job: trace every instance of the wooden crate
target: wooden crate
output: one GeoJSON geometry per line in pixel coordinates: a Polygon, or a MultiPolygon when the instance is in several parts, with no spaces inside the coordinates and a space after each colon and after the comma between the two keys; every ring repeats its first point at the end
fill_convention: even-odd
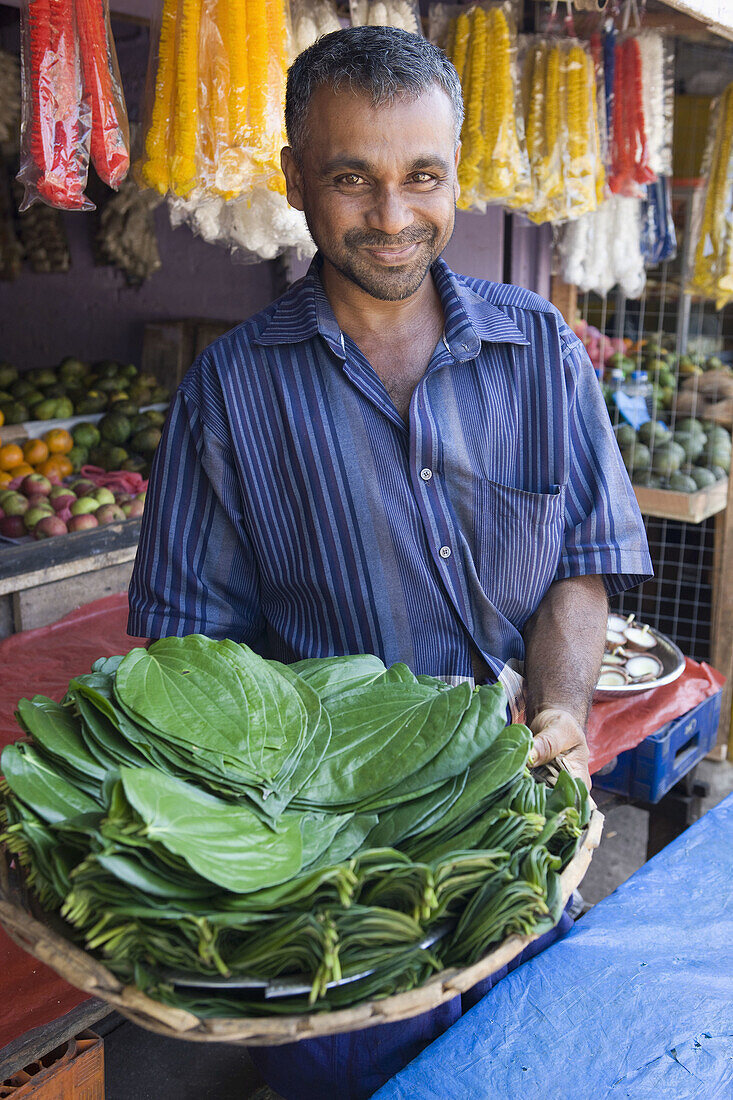
{"type": "Polygon", "coordinates": [[[644,515],[696,524],[711,516],[723,511],[726,507],[728,492],[728,478],[695,493],[674,492],[667,490],[649,488],[635,485],[634,490],[640,510],[644,515]]]}
{"type": "Polygon", "coordinates": [[[146,324],[144,331],[141,372],[152,374],[173,393],[198,355],[214,340],[235,326],[233,322],[190,319],[146,324]]]}

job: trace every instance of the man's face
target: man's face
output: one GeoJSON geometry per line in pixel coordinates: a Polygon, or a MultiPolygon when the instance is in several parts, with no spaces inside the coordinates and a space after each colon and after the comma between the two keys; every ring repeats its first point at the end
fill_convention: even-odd
{"type": "Polygon", "coordinates": [[[307,148],[299,167],[285,148],[282,159],[288,186],[288,201],[296,208],[304,211],[312,237],[327,262],[340,274],[374,298],[385,301],[402,301],[417,292],[433,263],[447,245],[453,231],[458,186],[454,123],[449,97],[437,85],[417,98],[398,98],[391,106],[374,107],[368,97],[345,91],[336,94],[329,88],[319,87],[310,104],[307,148]]]}

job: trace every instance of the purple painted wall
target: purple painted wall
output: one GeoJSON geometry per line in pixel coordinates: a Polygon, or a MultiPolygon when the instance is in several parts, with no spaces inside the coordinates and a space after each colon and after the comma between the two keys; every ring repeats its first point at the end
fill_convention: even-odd
{"type": "Polygon", "coordinates": [[[70,273],[36,275],[25,271],[14,283],[0,283],[0,359],[7,359],[22,370],[55,364],[66,354],[88,359],[112,358],[139,363],[145,322],[193,317],[237,322],[257,311],[274,298],[274,263],[247,265],[232,262],[226,251],[195,238],[187,228],[170,229],[166,207],[156,210],[159,245],[163,266],[140,290],[128,287],[121,273],[110,267],[95,267],[91,249],[92,217],[84,214],[64,214],[70,242],[72,263],[70,273]]]}

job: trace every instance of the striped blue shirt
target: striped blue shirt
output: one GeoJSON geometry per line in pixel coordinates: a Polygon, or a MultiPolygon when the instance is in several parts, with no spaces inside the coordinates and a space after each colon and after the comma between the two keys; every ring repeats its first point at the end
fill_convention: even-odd
{"type": "Polygon", "coordinates": [[[472,675],[472,647],[515,695],[514,675],[525,656],[521,630],[555,579],[602,573],[610,595],[635,585],[652,573],[644,529],[593,370],[581,343],[551,304],[522,288],[458,276],[440,259],[432,268],[445,316],[444,334],[411,398],[408,424],[400,417],[379,377],[354,343],[340,331],[320,281],[318,256],[307,275],[277,301],[209,346],[194,364],[175,395],[153,466],[130,595],[129,633],[152,637],[197,632],[246,642],[262,654],[288,662],[305,657],[367,652],[451,680],[472,675]]]}

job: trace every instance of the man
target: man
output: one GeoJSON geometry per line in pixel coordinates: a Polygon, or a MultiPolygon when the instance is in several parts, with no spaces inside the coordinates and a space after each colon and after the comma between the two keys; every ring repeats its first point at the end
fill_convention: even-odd
{"type": "Polygon", "coordinates": [[[604,643],[608,594],[636,584],[651,572],[644,531],[592,368],[580,343],[554,308],[531,292],[454,275],[440,257],[453,231],[463,106],[457,74],[440,51],[419,37],[387,28],[362,27],[329,34],[299,56],[289,72],[286,111],[289,146],[281,153],[290,204],[304,211],[319,252],[308,274],[281,299],[206,349],[179,389],[155,460],[130,596],[130,634],[153,637],[194,632],[244,641],[263,654],[283,660],[372,651],[388,663],[403,659],[416,673],[503,680],[516,713],[524,701],[539,763],[561,755],[567,767],[590,783],[584,729],[604,643]]]}

